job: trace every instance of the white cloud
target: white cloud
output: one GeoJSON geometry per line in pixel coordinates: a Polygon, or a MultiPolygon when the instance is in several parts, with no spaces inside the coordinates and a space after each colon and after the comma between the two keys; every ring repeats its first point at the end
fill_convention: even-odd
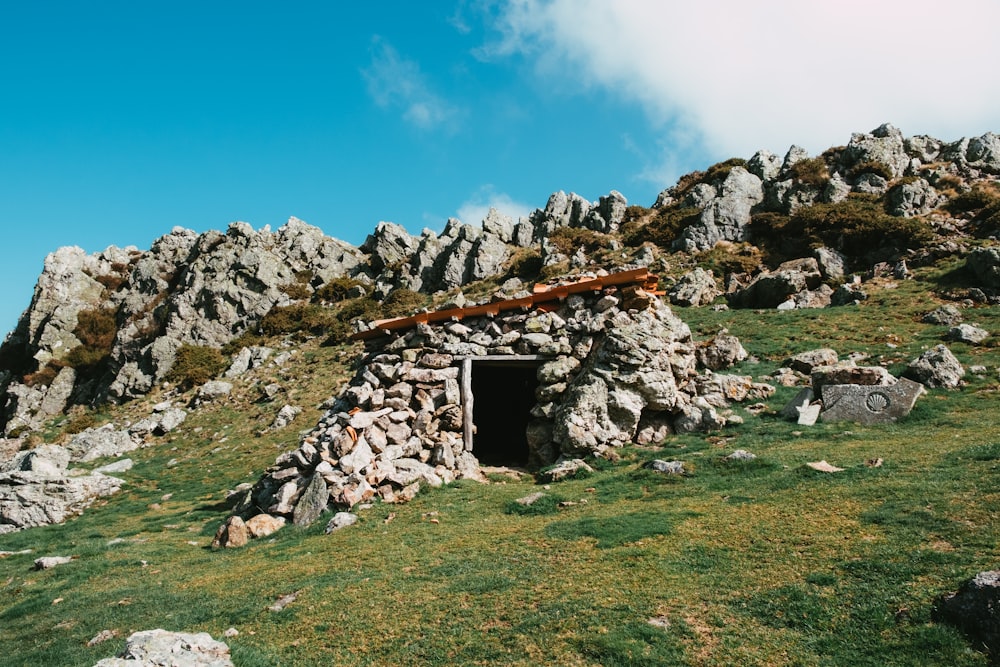
{"type": "Polygon", "coordinates": [[[428,129],[450,125],[457,117],[460,111],[432,91],[417,63],[404,58],[389,44],[377,36],[373,40],[371,65],[362,71],[370,95],[377,105],[384,108],[393,108],[401,110],[403,118],[417,127],[428,129]]]}
{"type": "Polygon", "coordinates": [[[510,216],[515,222],[521,217],[526,217],[536,208],[514,200],[507,194],[496,192],[493,185],[488,184],[482,186],[465,201],[457,210],[455,216],[463,222],[478,226],[486,216],[490,208],[495,208],[499,213],[510,216]]]}
{"type": "Polygon", "coordinates": [[[493,22],[501,37],[480,49],[482,57],[501,58],[517,53],[532,59],[539,76],[605,89],[642,105],[653,124],[672,136],[686,136],[718,157],[749,156],[760,147],[781,154],[794,142],[814,153],[849,141],[851,132],[869,130],[891,121],[907,135],[930,134],[946,141],[1000,129],[1000,79],[994,73],[1000,50],[994,27],[1000,24],[1000,4],[992,0],[956,0],[943,6],[939,1],[846,0],[818,3],[795,0],[723,0],[669,4],[657,0],[503,0],[493,22]]]}

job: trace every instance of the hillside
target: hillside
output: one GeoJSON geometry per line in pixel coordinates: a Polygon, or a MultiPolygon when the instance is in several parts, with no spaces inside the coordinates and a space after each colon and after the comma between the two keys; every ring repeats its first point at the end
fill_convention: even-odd
{"type": "MultiPolygon", "coordinates": [[[[50,481],[64,490],[83,479],[122,479],[121,489],[57,510],[45,509],[56,524],[0,534],[0,640],[12,664],[91,664],[118,651],[132,631],[156,628],[235,635],[227,640],[236,664],[986,664],[959,631],[931,619],[935,598],[997,562],[996,461],[1000,460],[1000,428],[995,419],[1000,357],[1000,137],[989,135],[949,143],[883,126],[813,158],[794,146],[783,159],[763,151],[685,176],[650,207],[631,206],[614,190],[597,202],[553,193],[545,207],[516,222],[494,211],[478,227],[450,220],[442,233],[413,237],[397,225],[381,222],[359,249],[293,218],[276,232],[234,222],[225,233],[174,230],[146,250],[115,248],[90,256],[64,247],[48,258],[30,307],[0,349],[0,471],[18,484],[62,447],[69,456],[50,481]],[[410,485],[372,486],[373,495],[348,500],[349,472],[336,460],[324,475],[343,475],[320,508],[355,510],[358,523],[325,535],[326,520],[290,525],[237,549],[212,549],[217,530],[230,513],[241,514],[239,488],[259,505],[282,504],[275,478],[296,492],[291,509],[320,473],[306,453],[351,435],[373,438],[351,415],[394,411],[407,426],[458,419],[444,397],[451,377],[432,366],[412,376],[414,399],[377,412],[401,373],[387,368],[433,350],[445,370],[455,357],[579,358],[580,367],[539,385],[529,434],[528,468],[494,468],[431,489],[426,476],[410,502],[389,502],[410,485]],[[943,341],[963,365],[964,377],[919,399],[899,423],[799,425],[777,414],[810,379],[786,368],[790,356],[819,348],[833,348],[840,359],[909,374],[908,363],[943,341]],[[447,323],[448,335],[433,343],[434,330],[389,335],[371,322],[439,308],[517,302],[533,283],[621,274],[632,268],[658,275],[661,299],[671,310],[629,305],[624,286],[494,318],[447,323]],[[650,375],[662,343],[678,386],[652,397],[649,387],[675,381],[660,375],[632,385],[622,378],[629,335],[656,351],[629,372],[650,375]],[[761,394],[705,407],[711,377],[744,377],[761,394]],[[738,337],[748,354],[716,366],[701,351],[722,329],[738,337]],[[603,408],[562,408],[557,396],[577,396],[599,377],[608,392],[603,408]],[[540,468],[582,455],[593,470],[544,483],[540,468]],[[38,556],[74,556],[52,571],[30,572],[38,556]],[[655,459],[684,463],[685,475],[665,475],[647,467],[655,459]],[[126,455],[135,466],[105,475],[89,473],[126,455]],[[984,330],[978,342],[953,335],[960,321],[984,330]],[[805,464],[825,460],[843,470],[819,473],[805,464]],[[561,344],[554,326],[580,327],[561,344]],[[579,415],[594,415],[584,431],[571,432],[579,415]],[[352,340],[355,331],[372,332],[367,344],[352,340]],[[295,594],[280,612],[268,607],[295,594]]],[[[422,432],[428,444],[407,455],[463,478],[461,461],[448,461],[446,426],[422,432]]]]}

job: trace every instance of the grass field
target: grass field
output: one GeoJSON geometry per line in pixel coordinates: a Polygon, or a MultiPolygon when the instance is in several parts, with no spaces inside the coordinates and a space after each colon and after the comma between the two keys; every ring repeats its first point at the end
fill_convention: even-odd
{"type": "MultiPolygon", "coordinates": [[[[0,651],[5,665],[89,665],[118,651],[129,633],[149,628],[209,633],[216,638],[233,626],[240,634],[228,640],[236,665],[986,665],[958,633],[929,619],[933,598],[1000,560],[1000,444],[998,347],[949,345],[964,364],[989,367],[959,391],[933,390],[899,424],[867,428],[845,423],[802,427],[767,413],[739,425],[719,433],[671,437],[658,448],[622,450],[619,462],[597,461],[591,476],[541,487],[531,476],[493,475],[491,484],[463,482],[422,493],[409,505],[373,505],[353,527],[325,536],[323,520],[308,529],[288,527],[243,549],[214,551],[208,546],[225,513],[225,491],[255,478],[321,414],[318,406],[346,376],[354,349],[306,343],[287,370],[253,382],[279,381],[290,388],[289,400],[307,409],[286,431],[258,435],[282,403],[259,402],[256,383],[239,383],[231,401],[194,411],[178,431],[137,453],[124,491],[63,525],[0,536],[0,551],[32,551],[0,559],[0,651]],[[689,477],[667,477],[641,467],[652,458],[683,460],[695,472],[689,477]],[[74,562],[45,572],[31,571],[35,557],[76,555],[74,562]],[[550,496],[528,511],[512,501],[537,490],[550,496]],[[722,457],[740,447],[759,456],[750,463],[729,463],[722,457]],[[824,459],[846,470],[833,474],[811,471],[804,463],[824,459]],[[295,592],[297,599],[278,613],[267,609],[278,597],[295,592]],[[88,648],[87,642],[104,629],[117,632],[118,638],[88,648]]],[[[701,339],[725,327],[756,357],[736,370],[762,379],[792,353],[826,345],[843,354],[860,351],[897,372],[922,350],[939,342],[946,328],[919,323],[919,315],[935,306],[934,291],[948,281],[948,266],[876,293],[860,306],[808,312],[677,310],[701,339]]],[[[966,309],[966,320],[1000,333],[1000,307],[966,309]]],[[[158,394],[103,416],[121,421],[163,398],[158,394]]],[[[768,404],[776,412],[797,390],[781,387],[768,404]]]]}

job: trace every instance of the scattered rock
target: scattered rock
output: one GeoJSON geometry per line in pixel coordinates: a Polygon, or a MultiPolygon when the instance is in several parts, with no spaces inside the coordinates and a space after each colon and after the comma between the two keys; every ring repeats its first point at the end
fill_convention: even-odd
{"type": "Polygon", "coordinates": [[[207,382],[199,388],[196,398],[196,403],[199,404],[216,400],[229,395],[232,391],[233,387],[232,383],[219,380],[212,380],[207,382]]]}
{"type": "Polygon", "coordinates": [[[355,524],[358,520],[358,516],[355,514],[347,512],[337,512],[329,521],[325,529],[325,534],[330,534],[341,529],[355,524]]]}
{"type": "Polygon", "coordinates": [[[43,557],[39,558],[34,561],[34,570],[42,570],[49,569],[72,562],[73,557],[59,556],[51,556],[49,557],[43,557]]]}
{"type": "Polygon", "coordinates": [[[756,460],[757,456],[749,451],[742,449],[737,449],[725,457],[726,460],[733,461],[747,462],[756,460]]]}
{"type": "Polygon", "coordinates": [[[275,517],[268,514],[258,514],[246,520],[245,524],[250,537],[256,539],[267,537],[286,525],[286,520],[282,517],[275,517]]]}
{"type": "Polygon", "coordinates": [[[588,474],[593,473],[594,469],[581,459],[571,459],[565,460],[546,470],[544,470],[539,474],[542,480],[548,482],[557,482],[569,478],[574,478],[582,472],[588,474]]]}
{"type": "Polygon", "coordinates": [[[688,475],[689,473],[682,461],[675,460],[671,461],[664,461],[659,459],[655,459],[647,463],[642,466],[664,474],[679,475],[688,475]]]}
{"type": "Polygon", "coordinates": [[[800,353],[793,356],[783,362],[783,366],[788,367],[795,371],[806,375],[811,374],[814,368],[822,366],[830,366],[838,363],[838,355],[835,350],[828,348],[821,348],[800,353]]]}
{"type": "Polygon", "coordinates": [[[989,335],[988,331],[972,325],[963,323],[953,327],[947,332],[946,338],[951,341],[960,342],[975,345],[982,343],[989,335]]]}
{"type": "Polygon", "coordinates": [[[280,596],[274,604],[270,605],[267,609],[273,612],[279,612],[289,605],[295,602],[300,591],[297,591],[292,593],[280,596]]]}
{"type": "Polygon", "coordinates": [[[946,304],[932,310],[922,316],[921,321],[930,324],[953,326],[959,324],[963,318],[962,312],[953,305],[946,304]]]}
{"type": "Polygon", "coordinates": [[[515,502],[524,506],[531,506],[536,502],[541,499],[547,495],[542,492],[535,492],[529,495],[516,499],[515,502]]]}
{"type": "Polygon", "coordinates": [[[987,653],[995,664],[1000,654],[1000,570],[981,572],[963,583],[956,592],[944,594],[935,600],[932,610],[932,618],[935,622],[944,623],[955,626],[969,638],[977,650],[987,653]]]}
{"type": "Polygon", "coordinates": [[[161,629],[133,633],[126,641],[125,649],[116,657],[103,659],[96,663],[94,667],[144,667],[149,666],[194,667],[233,667],[228,647],[225,643],[214,640],[208,633],[179,633],[169,632],[161,629]]]}
{"type": "Polygon", "coordinates": [[[938,345],[924,353],[910,363],[904,373],[906,377],[929,387],[955,388],[959,386],[965,373],[961,364],[946,346],[938,345]]]}
{"type": "Polygon", "coordinates": [[[230,516],[222,526],[218,530],[212,543],[212,548],[238,548],[246,545],[249,539],[249,532],[243,519],[237,516],[230,516]]]}
{"type": "Polygon", "coordinates": [[[712,271],[699,268],[684,274],[674,286],[668,291],[668,298],[672,304],[683,306],[700,306],[709,304],[721,294],[712,271]]]}
{"type": "Polygon", "coordinates": [[[844,468],[837,467],[830,464],[825,460],[823,460],[816,462],[807,462],[805,465],[810,468],[819,472],[832,473],[840,472],[844,471],[844,468]]]}

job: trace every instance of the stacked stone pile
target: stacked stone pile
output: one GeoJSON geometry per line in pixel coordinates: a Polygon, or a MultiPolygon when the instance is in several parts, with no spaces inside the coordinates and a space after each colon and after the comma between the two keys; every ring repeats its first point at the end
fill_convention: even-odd
{"type": "MultiPolygon", "coordinates": [[[[421,324],[405,332],[368,342],[368,352],[352,382],[295,451],[283,454],[256,484],[235,497],[235,514],[248,516],[262,512],[309,524],[330,504],[346,509],[377,496],[388,502],[411,499],[422,485],[437,486],[457,478],[481,478],[479,464],[463,437],[464,407],[460,378],[463,360],[488,355],[534,359],[538,364],[536,400],[526,434],[532,465],[542,466],[560,459],[599,454],[653,432],[662,438],[671,433],[721,428],[728,421],[724,409],[731,401],[767,396],[774,388],[754,383],[749,377],[697,372],[696,347],[688,327],[654,296],[632,286],[570,296],[555,311],[517,311],[438,324],[421,324]]],[[[738,341],[723,333],[714,344],[730,351],[733,362],[745,355],[738,341]]],[[[709,355],[716,362],[726,354],[709,355]]]]}

